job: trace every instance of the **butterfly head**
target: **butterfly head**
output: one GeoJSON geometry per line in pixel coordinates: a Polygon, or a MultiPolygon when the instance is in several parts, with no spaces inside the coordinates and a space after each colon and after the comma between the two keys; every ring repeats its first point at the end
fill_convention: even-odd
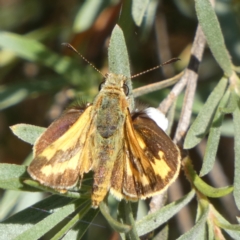
{"type": "Polygon", "coordinates": [[[128,78],[126,76],[112,73],[108,73],[105,78],[103,82],[101,83],[99,87],[99,91],[103,91],[101,92],[108,91],[119,91],[125,94],[125,96],[128,96],[129,94],[129,88],[126,82],[127,82],[128,78]]]}

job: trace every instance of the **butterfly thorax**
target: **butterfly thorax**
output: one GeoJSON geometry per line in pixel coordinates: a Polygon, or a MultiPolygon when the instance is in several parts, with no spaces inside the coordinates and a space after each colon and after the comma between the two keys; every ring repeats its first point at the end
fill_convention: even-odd
{"type": "Polygon", "coordinates": [[[96,127],[99,134],[104,138],[108,138],[114,135],[118,129],[122,127],[125,121],[126,113],[128,106],[127,96],[126,95],[123,88],[126,79],[123,75],[109,74],[108,75],[105,82],[102,86],[101,90],[94,102],[95,108],[97,112],[96,123],[96,127]]]}

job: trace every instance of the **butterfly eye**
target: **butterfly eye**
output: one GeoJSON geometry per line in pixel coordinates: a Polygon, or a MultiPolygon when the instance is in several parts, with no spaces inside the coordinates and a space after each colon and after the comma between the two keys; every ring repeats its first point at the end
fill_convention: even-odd
{"type": "Polygon", "coordinates": [[[99,91],[102,89],[105,84],[105,81],[104,81],[100,83],[99,86],[99,91]]]}
{"type": "Polygon", "coordinates": [[[129,89],[127,85],[125,83],[123,86],[123,90],[126,96],[128,96],[129,92],[129,89]]]}

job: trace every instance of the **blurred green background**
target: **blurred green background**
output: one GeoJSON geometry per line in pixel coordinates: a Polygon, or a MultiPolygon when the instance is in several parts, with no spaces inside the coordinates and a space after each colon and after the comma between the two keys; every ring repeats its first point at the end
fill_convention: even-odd
{"type": "MultiPolygon", "coordinates": [[[[92,0],[80,1],[75,0],[65,1],[9,0],[0,2],[0,159],[1,163],[7,163],[22,164],[30,154],[32,147],[18,139],[11,133],[9,126],[19,123],[26,123],[46,127],[63,112],[66,107],[73,101],[86,102],[92,102],[98,91],[98,87],[102,79],[101,75],[76,54],[60,44],[66,42],[70,43],[104,74],[108,72],[107,53],[109,37],[115,24],[119,24],[124,31],[133,75],[155,66],[173,57],[180,57],[181,61],[152,72],[134,79],[133,84],[134,88],[165,79],[174,76],[187,66],[190,55],[190,50],[194,37],[197,25],[194,7],[194,1],[186,0],[176,0],[150,1],[147,11],[144,16],[143,24],[139,27],[134,23],[131,12],[132,1],[128,0],[124,1],[113,0],[97,1],[92,0]]],[[[226,1],[221,0],[216,2],[216,10],[221,26],[227,47],[235,65],[240,65],[240,0],[226,1]]],[[[231,121],[226,117],[224,121],[217,162],[213,171],[204,179],[215,187],[224,186],[232,183],[233,169],[233,129],[231,121]]],[[[199,71],[199,83],[194,106],[194,118],[198,112],[222,74],[222,73],[207,47],[199,71]]],[[[186,231],[192,226],[194,219],[194,214],[190,208],[181,211],[176,218],[170,221],[170,225],[174,226],[175,232],[170,232],[171,239],[186,231]]],[[[103,218],[99,216],[95,223],[101,226],[92,225],[91,229],[104,239],[118,239],[118,235],[112,232],[103,218]]],[[[217,206],[223,209],[223,213],[230,221],[235,221],[236,209],[231,196],[227,196],[218,201],[217,206]],[[224,204],[231,204],[231,208],[224,212],[224,204]]],[[[140,101],[156,107],[169,92],[170,88],[143,96],[140,101]]],[[[182,183],[181,188],[177,187],[170,188],[169,201],[176,200],[190,188],[182,173],[180,179],[182,183]]],[[[204,141],[190,152],[196,169],[200,168],[206,142],[204,141]]],[[[39,196],[34,196],[35,200],[22,196],[22,202],[18,200],[19,209],[37,201],[39,196]]],[[[176,122],[179,115],[183,96],[180,96],[177,107],[176,122]]],[[[5,217],[18,209],[16,207],[1,217],[5,217]]]]}

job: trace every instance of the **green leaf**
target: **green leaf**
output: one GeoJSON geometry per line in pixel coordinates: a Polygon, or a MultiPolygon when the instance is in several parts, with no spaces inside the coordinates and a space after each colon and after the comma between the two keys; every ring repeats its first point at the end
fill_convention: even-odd
{"type": "Polygon", "coordinates": [[[232,119],[224,119],[221,129],[221,135],[224,136],[229,137],[233,137],[234,135],[234,128],[232,119]]]}
{"type": "Polygon", "coordinates": [[[221,99],[225,92],[228,82],[227,78],[223,77],[219,82],[210,95],[207,100],[202,109],[199,113],[197,117],[191,126],[186,136],[186,138],[184,144],[184,148],[187,149],[194,148],[192,147],[196,146],[207,133],[213,117],[215,113],[217,107],[221,99]]]}
{"type": "Polygon", "coordinates": [[[181,78],[183,76],[184,72],[182,72],[172,78],[167,79],[160,82],[149,84],[142,87],[135,88],[133,91],[133,94],[135,98],[136,98],[143,95],[156,91],[166,88],[173,85],[178,82],[181,78]]]}
{"type": "Polygon", "coordinates": [[[222,107],[223,109],[226,105],[228,101],[230,95],[230,91],[226,91],[225,95],[224,96],[221,100],[217,110],[216,111],[210,130],[209,134],[206,148],[203,161],[203,165],[201,170],[200,172],[200,176],[203,176],[209,173],[212,169],[214,164],[217,151],[221,134],[221,128],[224,115],[223,111],[222,113],[222,107]]]}
{"type": "Polygon", "coordinates": [[[0,188],[11,190],[31,191],[37,191],[37,189],[35,189],[23,183],[24,180],[29,179],[29,175],[27,173],[26,168],[28,167],[24,166],[17,165],[11,164],[0,164],[0,188]]]}
{"type": "Polygon", "coordinates": [[[227,104],[227,106],[222,108],[222,112],[226,113],[224,114],[229,114],[234,112],[234,111],[238,105],[238,100],[239,98],[234,89],[231,89],[229,100],[227,104]]]}
{"type": "Polygon", "coordinates": [[[66,85],[66,81],[64,81],[58,77],[58,79],[54,80],[52,78],[50,82],[49,80],[45,81],[44,80],[29,82],[31,81],[25,82],[23,82],[15,84],[8,86],[0,86],[0,110],[2,110],[9,107],[19,103],[20,102],[32,95],[40,94],[42,92],[58,90],[59,89],[66,85]]]}
{"type": "MultiPolygon", "coordinates": [[[[86,204],[82,204],[80,211],[75,211],[75,216],[70,216],[72,217],[69,222],[62,227],[54,236],[50,239],[53,240],[63,239],[64,236],[64,239],[71,239],[68,237],[72,237],[73,234],[68,234],[70,229],[79,221],[90,211],[91,207],[91,201],[89,200],[86,204]]],[[[97,212],[99,211],[94,210],[97,212]]],[[[84,234],[83,232],[82,234],[84,234]]]]}
{"type": "Polygon", "coordinates": [[[233,113],[234,133],[235,131],[234,140],[234,148],[235,158],[234,177],[234,188],[233,195],[238,209],[240,209],[240,168],[240,123],[240,111],[239,106],[238,106],[233,113]]]}
{"type": "Polygon", "coordinates": [[[202,214],[200,215],[198,220],[192,229],[187,232],[177,239],[180,240],[185,240],[200,239],[204,239],[202,238],[205,234],[205,226],[209,212],[209,205],[206,200],[201,200],[200,202],[202,209],[202,214]]]}
{"type": "Polygon", "coordinates": [[[229,194],[233,191],[233,187],[231,186],[229,186],[221,188],[215,188],[209,185],[202,180],[197,174],[194,170],[191,162],[189,158],[185,158],[183,161],[183,163],[187,176],[188,177],[190,178],[190,182],[203,194],[206,196],[214,198],[217,198],[222,197],[229,194]]]}
{"type": "Polygon", "coordinates": [[[81,239],[87,230],[92,224],[92,222],[99,212],[99,210],[95,209],[91,209],[85,214],[82,219],[78,221],[75,225],[62,239],[64,240],[81,239]]]}
{"type": "Polygon", "coordinates": [[[57,196],[51,196],[16,214],[7,219],[0,224],[0,236],[4,238],[1,239],[12,239],[21,233],[22,233],[30,228],[39,221],[40,221],[46,217],[47,217],[54,211],[59,209],[65,205],[71,203],[72,199],[59,196],[55,195],[57,196]]]}
{"type": "MultiPolygon", "coordinates": [[[[82,197],[88,198],[90,197],[89,194],[81,195],[81,193],[74,191],[67,191],[63,193],[62,193],[57,190],[50,187],[45,186],[36,181],[27,179],[28,180],[24,180],[24,183],[32,187],[36,188],[35,190],[36,192],[38,188],[38,191],[48,192],[54,194],[56,194],[72,198],[84,198],[82,197]]],[[[89,189],[85,190],[88,191],[89,191],[89,189]]]]}
{"type": "MultiPolygon", "coordinates": [[[[49,26],[45,27],[39,28],[25,34],[24,35],[25,37],[39,41],[43,41],[44,40],[49,39],[49,37],[58,36],[60,33],[61,29],[60,25],[59,27],[55,27],[51,26],[47,25],[49,26]]],[[[7,69],[7,71],[4,71],[4,76],[6,72],[9,72],[16,63],[18,63],[18,61],[16,61],[17,57],[14,53],[6,49],[1,49],[0,54],[0,66],[2,67],[6,67],[10,65],[11,63],[11,67],[7,69]]],[[[1,16],[1,12],[0,14],[1,16]]]]}
{"type": "Polygon", "coordinates": [[[74,71],[77,67],[75,63],[68,57],[58,55],[45,47],[44,45],[37,41],[24,36],[4,31],[0,31],[0,47],[10,50],[20,57],[21,57],[29,61],[41,63],[43,65],[49,67],[55,71],[59,74],[64,76],[69,79],[74,76],[74,71]]]}
{"type": "Polygon", "coordinates": [[[240,225],[236,224],[229,224],[231,223],[227,224],[218,223],[218,226],[222,228],[222,229],[235,231],[238,232],[239,232],[239,237],[240,235],[240,225]]]}
{"type": "Polygon", "coordinates": [[[211,240],[216,240],[214,234],[214,226],[212,222],[213,221],[208,220],[207,222],[208,238],[206,239],[211,240]]]}
{"type": "Polygon", "coordinates": [[[86,30],[91,27],[95,20],[98,15],[106,4],[104,3],[107,1],[101,1],[91,0],[87,0],[89,1],[85,1],[81,6],[80,4],[79,10],[76,15],[75,18],[73,25],[73,31],[76,33],[82,32],[86,30]]]}
{"type": "Polygon", "coordinates": [[[0,220],[4,219],[13,209],[18,201],[22,194],[23,193],[19,191],[15,191],[9,190],[7,192],[6,190],[1,198],[0,205],[0,220]]]}
{"type": "Polygon", "coordinates": [[[27,98],[29,94],[28,93],[27,89],[19,88],[21,89],[15,89],[15,91],[13,92],[7,87],[1,86],[0,89],[0,101],[1,99],[0,106],[0,110],[2,110],[19,103],[20,102],[27,98]]]}
{"type": "Polygon", "coordinates": [[[150,0],[133,0],[132,3],[132,13],[133,19],[136,25],[139,26],[140,26],[143,20],[144,14],[146,11],[148,7],[149,1],[150,0]]]}
{"type": "Polygon", "coordinates": [[[122,233],[126,233],[126,232],[130,231],[131,227],[131,226],[124,224],[121,223],[114,219],[109,213],[109,212],[108,208],[104,202],[101,202],[99,207],[100,207],[101,212],[108,222],[111,227],[118,232],[122,233]]]}
{"type": "Polygon", "coordinates": [[[14,134],[22,140],[33,145],[41,134],[47,129],[42,127],[26,124],[17,124],[10,127],[10,128],[14,134]]]}
{"type": "Polygon", "coordinates": [[[141,23],[141,35],[140,37],[141,41],[147,41],[147,40],[151,34],[151,32],[155,25],[156,21],[156,16],[158,9],[158,5],[161,3],[157,0],[153,0],[149,1],[148,5],[144,14],[143,20],[141,23]]]}
{"type": "Polygon", "coordinates": [[[197,17],[204,33],[208,44],[211,50],[214,57],[224,72],[228,77],[230,77],[232,73],[232,65],[231,60],[225,45],[224,40],[218,20],[213,8],[209,0],[195,0],[197,17]]]}
{"type": "Polygon", "coordinates": [[[130,225],[131,226],[131,230],[126,234],[127,239],[141,240],[140,239],[138,236],[139,236],[137,232],[136,225],[133,212],[131,205],[132,204],[128,201],[122,201],[122,203],[124,206],[124,215],[126,223],[130,225]]]}
{"type": "Polygon", "coordinates": [[[240,227],[239,225],[235,225],[231,224],[220,214],[219,213],[213,206],[212,204],[211,206],[211,210],[212,214],[214,217],[214,224],[218,226],[224,230],[226,232],[234,239],[240,239],[240,227]]]}
{"type": "Polygon", "coordinates": [[[116,25],[112,32],[108,51],[109,65],[109,71],[116,74],[123,75],[127,77],[131,77],[129,61],[127,49],[123,33],[121,29],[118,25],[116,25]]]}
{"type": "Polygon", "coordinates": [[[72,201],[72,199],[58,196],[52,196],[20,212],[9,218],[0,224],[0,236],[5,237],[2,239],[24,239],[28,240],[38,239],[67,217],[78,208],[85,205],[86,200],[79,199],[72,201]]]}
{"type": "Polygon", "coordinates": [[[161,225],[166,222],[186,205],[191,201],[195,194],[195,190],[193,190],[190,192],[182,198],[178,200],[167,205],[155,212],[146,216],[137,222],[136,225],[138,235],[141,236],[150,232],[161,225]]]}
{"type": "MultiPolygon", "coordinates": [[[[203,199],[199,199],[197,207],[197,213],[195,223],[197,223],[201,218],[204,213],[206,206],[207,208],[209,204],[207,200],[203,199]]],[[[200,232],[196,239],[200,240],[204,240],[206,239],[207,225],[206,223],[202,232],[201,230],[201,234],[200,232]]]]}
{"type": "MultiPolygon", "coordinates": [[[[27,193],[13,190],[6,190],[1,198],[0,205],[0,220],[6,218],[10,212],[13,214],[13,212],[17,210],[15,207],[20,203],[24,201],[23,195],[25,198],[26,194],[27,193]]],[[[29,165],[29,163],[32,159],[32,154],[29,154],[26,158],[22,164],[23,165],[29,165]]],[[[31,194],[30,192],[29,195],[31,194]]],[[[0,165],[1,167],[1,163],[0,165]]]]}
{"type": "Polygon", "coordinates": [[[134,106],[134,101],[132,89],[132,85],[130,77],[131,76],[130,72],[130,68],[128,54],[123,33],[121,29],[118,25],[116,25],[112,32],[108,51],[109,71],[116,74],[123,75],[129,78],[126,82],[127,85],[129,90],[129,94],[128,96],[130,100],[130,112],[133,110],[134,106]]]}

